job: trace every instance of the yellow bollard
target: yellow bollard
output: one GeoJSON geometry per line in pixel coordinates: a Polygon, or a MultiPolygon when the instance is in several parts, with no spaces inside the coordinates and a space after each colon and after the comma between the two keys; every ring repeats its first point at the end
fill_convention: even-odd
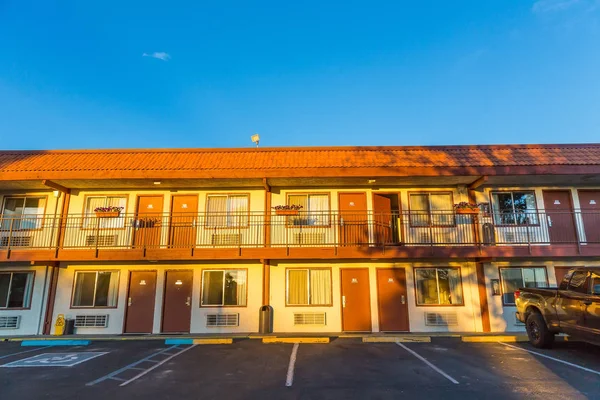
{"type": "Polygon", "coordinates": [[[57,336],[62,336],[64,333],[65,321],[64,314],[59,314],[57,317],[55,324],[55,328],[54,335],[57,336]]]}

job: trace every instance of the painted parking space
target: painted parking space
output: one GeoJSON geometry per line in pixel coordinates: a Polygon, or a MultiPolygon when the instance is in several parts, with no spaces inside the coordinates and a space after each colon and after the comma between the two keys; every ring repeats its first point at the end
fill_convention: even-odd
{"type": "MultiPolygon", "coordinates": [[[[458,340],[435,339],[428,343],[365,343],[357,339],[337,339],[328,344],[301,344],[283,343],[265,345],[258,340],[239,340],[230,345],[168,345],[154,341],[95,343],[88,347],[51,349],[46,348],[39,354],[24,354],[8,359],[6,363],[49,354],[99,352],[106,354],[69,368],[4,368],[0,374],[0,386],[7,395],[24,398],[37,398],[43,395],[74,399],[84,397],[88,400],[115,398],[216,398],[239,399],[264,397],[281,399],[314,398],[362,399],[367,398],[487,398],[510,399],[562,397],[572,399],[587,398],[600,399],[600,376],[527,352],[527,343],[517,344],[523,348],[511,348],[499,343],[462,343],[458,340]]],[[[600,368],[600,348],[569,343],[555,346],[553,350],[543,350],[549,356],[591,369],[600,368]]]]}
{"type": "Polygon", "coordinates": [[[55,352],[53,353],[45,353],[14,361],[6,364],[0,365],[0,367],[7,368],[34,367],[72,367],[80,364],[100,356],[107,354],[107,352],[77,352],[59,353],[55,352]]]}

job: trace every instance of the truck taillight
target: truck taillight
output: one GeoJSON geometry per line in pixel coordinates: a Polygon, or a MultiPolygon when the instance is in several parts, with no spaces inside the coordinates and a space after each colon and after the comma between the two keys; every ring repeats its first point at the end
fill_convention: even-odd
{"type": "Polygon", "coordinates": [[[520,294],[520,290],[516,290],[514,293],[515,300],[519,298],[521,293],[520,294]]]}

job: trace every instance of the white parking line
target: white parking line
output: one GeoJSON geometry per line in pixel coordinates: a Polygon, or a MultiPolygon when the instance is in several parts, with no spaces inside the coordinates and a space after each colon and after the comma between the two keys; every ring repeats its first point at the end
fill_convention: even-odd
{"type": "Polygon", "coordinates": [[[137,375],[118,386],[125,386],[134,381],[138,379],[172,359],[189,350],[197,346],[196,344],[192,345],[192,346],[185,348],[182,350],[176,353],[171,355],[167,358],[157,363],[156,364],[137,375]]]}
{"type": "Polygon", "coordinates": [[[403,348],[422,361],[430,367],[441,375],[443,376],[450,381],[455,384],[459,384],[459,382],[436,366],[420,355],[403,344],[399,342],[396,342],[397,345],[403,348]]]}
{"type": "Polygon", "coordinates": [[[44,347],[45,348],[39,347],[41,348],[37,348],[19,352],[14,353],[2,356],[0,356],[0,359],[2,359],[18,355],[41,350],[42,349],[47,349],[44,347]]]}
{"type": "Polygon", "coordinates": [[[600,375],[600,371],[593,370],[579,365],[575,364],[559,359],[537,352],[529,350],[516,346],[501,342],[498,343],[511,348],[524,351],[535,355],[555,361],[563,364],[567,365],[595,374],[600,375]]]}
{"type": "Polygon", "coordinates": [[[295,343],[290,357],[290,361],[289,363],[285,386],[287,387],[291,387],[293,383],[294,371],[295,364],[297,356],[298,346],[299,348],[299,343],[295,343]]]}

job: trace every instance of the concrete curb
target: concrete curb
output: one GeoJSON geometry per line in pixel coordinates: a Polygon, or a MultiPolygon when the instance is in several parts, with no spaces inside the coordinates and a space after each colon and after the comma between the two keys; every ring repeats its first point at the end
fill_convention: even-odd
{"type": "Polygon", "coordinates": [[[37,347],[66,346],[87,346],[92,342],[88,340],[57,340],[48,339],[44,340],[25,340],[21,341],[21,347],[37,347]]]}
{"type": "Polygon", "coordinates": [[[202,339],[181,338],[181,339],[165,339],[165,345],[190,345],[194,344],[199,345],[213,345],[230,344],[234,343],[232,338],[224,338],[214,339],[210,338],[202,339]]]}
{"type": "Polygon", "coordinates": [[[363,343],[394,343],[398,342],[403,343],[419,342],[424,343],[431,343],[431,337],[427,336],[381,336],[379,337],[363,337],[362,340],[363,343]]]}
{"type": "Polygon", "coordinates": [[[289,337],[266,337],[262,339],[262,344],[286,343],[316,343],[325,344],[330,343],[330,337],[295,337],[297,338],[289,337]]]}

